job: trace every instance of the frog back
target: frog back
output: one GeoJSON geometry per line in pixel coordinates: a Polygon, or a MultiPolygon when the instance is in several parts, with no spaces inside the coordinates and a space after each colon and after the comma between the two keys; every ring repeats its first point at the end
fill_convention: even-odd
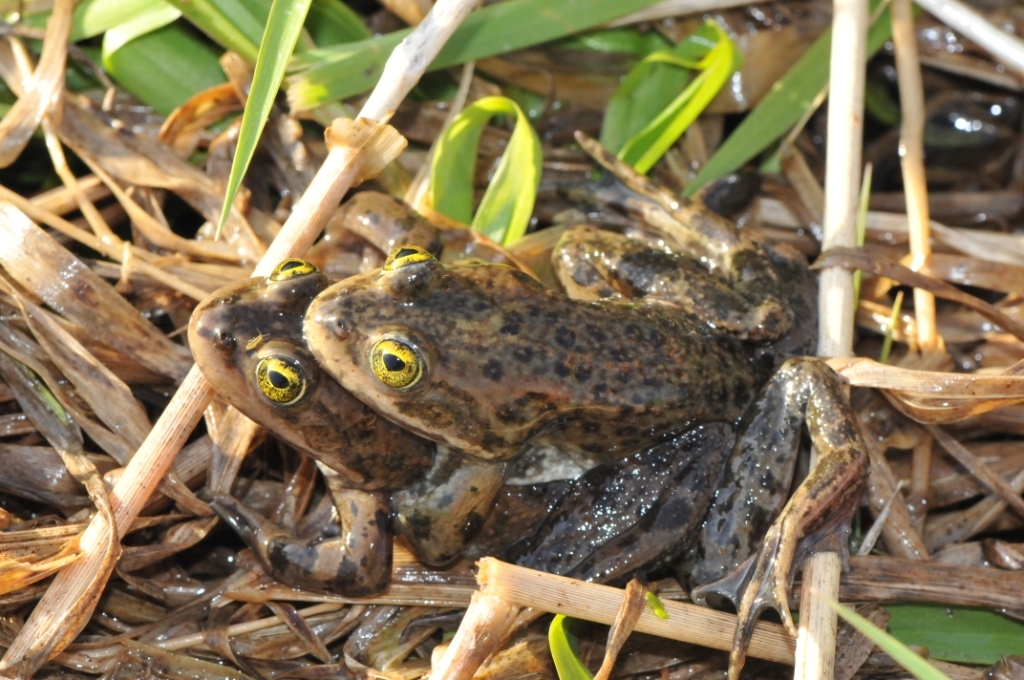
{"type": "Polygon", "coordinates": [[[392,421],[425,437],[485,458],[509,459],[529,444],[550,444],[577,451],[591,462],[622,457],[699,421],[737,419],[768,369],[743,342],[720,337],[668,306],[617,301],[580,302],[546,289],[523,273],[502,265],[445,265],[427,256],[391,258],[383,270],[342,281],[319,295],[308,308],[305,324],[306,339],[320,364],[350,392],[392,421]]]}

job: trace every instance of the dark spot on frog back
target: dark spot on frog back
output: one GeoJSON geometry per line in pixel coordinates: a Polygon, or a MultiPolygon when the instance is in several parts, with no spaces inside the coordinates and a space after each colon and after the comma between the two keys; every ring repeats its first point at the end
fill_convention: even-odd
{"type": "Polygon", "coordinates": [[[504,376],[503,368],[501,362],[496,359],[490,359],[484,364],[482,368],[484,376],[493,382],[500,382],[504,376]]]}
{"type": "Polygon", "coordinates": [[[499,332],[505,335],[517,335],[520,333],[523,319],[519,313],[513,312],[505,315],[502,325],[499,330],[499,332]]]}
{"type": "Polygon", "coordinates": [[[513,348],[512,353],[513,358],[520,363],[528,364],[534,359],[534,349],[530,346],[526,346],[520,346],[513,348]]]}
{"type": "Polygon", "coordinates": [[[573,330],[565,326],[558,326],[555,331],[555,340],[557,344],[567,349],[571,349],[576,344],[576,335],[573,330]]]}

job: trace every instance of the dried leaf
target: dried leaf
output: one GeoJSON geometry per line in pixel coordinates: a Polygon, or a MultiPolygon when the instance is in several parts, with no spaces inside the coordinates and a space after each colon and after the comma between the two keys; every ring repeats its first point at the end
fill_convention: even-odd
{"type": "Polygon", "coordinates": [[[186,349],[172,343],[109,285],[13,206],[7,203],[0,203],[0,262],[13,279],[43,300],[49,307],[85,329],[97,339],[123,352],[152,370],[176,379],[183,378],[191,361],[186,349]]]}

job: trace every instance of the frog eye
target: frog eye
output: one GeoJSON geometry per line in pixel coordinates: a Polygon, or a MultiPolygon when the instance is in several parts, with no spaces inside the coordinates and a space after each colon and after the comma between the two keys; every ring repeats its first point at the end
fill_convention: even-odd
{"type": "Polygon", "coordinates": [[[314,265],[302,259],[293,258],[282,261],[271,273],[267,278],[268,283],[278,282],[305,275],[317,272],[318,270],[314,265]]]}
{"type": "Polygon", "coordinates": [[[297,362],[283,357],[271,356],[260,360],[256,368],[256,379],[259,389],[268,399],[277,404],[285,406],[295,404],[304,396],[307,386],[306,378],[297,362]]]}
{"type": "Polygon", "coordinates": [[[418,246],[408,245],[397,249],[388,257],[383,266],[383,271],[391,271],[412,264],[434,260],[434,256],[426,250],[418,246]]]}
{"type": "Polygon", "coordinates": [[[418,351],[411,344],[391,338],[379,340],[373,347],[371,353],[371,368],[375,376],[384,384],[392,388],[401,389],[412,387],[419,381],[423,373],[423,360],[418,351]]]}

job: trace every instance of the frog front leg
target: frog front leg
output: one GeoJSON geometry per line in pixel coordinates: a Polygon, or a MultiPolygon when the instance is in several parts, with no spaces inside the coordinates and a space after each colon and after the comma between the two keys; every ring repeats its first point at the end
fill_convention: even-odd
{"type": "Polygon", "coordinates": [[[395,531],[409,542],[417,558],[426,565],[437,567],[447,566],[462,556],[468,542],[474,538],[490,513],[496,497],[504,483],[505,462],[478,459],[442,445],[438,445],[432,466],[422,480],[409,488],[392,494],[395,531]]]}
{"type": "Polygon", "coordinates": [[[343,487],[334,471],[317,463],[325,476],[341,527],[341,535],[302,540],[243,505],[231,496],[221,494],[213,497],[211,506],[239,535],[256,556],[268,574],[290,586],[342,594],[349,597],[369,596],[383,591],[390,580],[393,538],[389,529],[390,502],[387,493],[362,491],[343,487]]]}
{"type": "Polygon", "coordinates": [[[748,410],[722,486],[707,517],[703,536],[704,576],[721,572],[751,552],[757,526],[770,520],[774,498],[783,498],[792,476],[801,428],[804,422],[819,456],[811,471],[771,525],[758,554],[723,579],[694,590],[695,602],[716,591],[737,603],[739,623],[730,661],[731,677],[739,672],[756,618],[769,605],[777,610],[790,633],[797,635],[789,609],[788,589],[797,566],[808,553],[838,551],[846,564],[850,520],[863,495],[868,467],[866,448],[851,407],[838,376],[823,361],[807,356],[785,361],[748,410]]]}

